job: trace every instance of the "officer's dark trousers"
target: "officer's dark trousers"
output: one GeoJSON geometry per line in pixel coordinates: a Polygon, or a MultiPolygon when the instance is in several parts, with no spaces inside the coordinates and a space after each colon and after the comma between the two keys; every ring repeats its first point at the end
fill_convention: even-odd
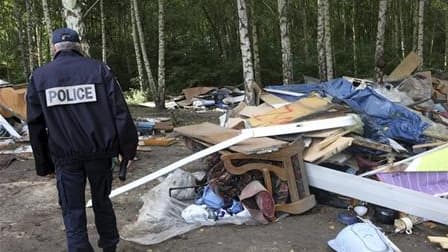
{"type": "Polygon", "coordinates": [[[85,194],[86,178],[89,180],[93,205],[93,209],[95,214],[95,224],[100,237],[98,244],[105,251],[113,251],[119,241],[119,237],[116,225],[116,220],[112,204],[108,196],[111,190],[112,177],[111,164],[111,158],[94,160],[82,161],[58,166],[56,170],[57,182],[57,186],[59,194],[59,200],[62,210],[66,233],[69,252],[93,251],[91,244],[89,242],[86,225],[85,194]]]}

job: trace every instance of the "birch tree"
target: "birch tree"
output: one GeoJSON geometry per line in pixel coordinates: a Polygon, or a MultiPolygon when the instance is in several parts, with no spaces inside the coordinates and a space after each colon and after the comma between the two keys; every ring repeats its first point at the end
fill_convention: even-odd
{"type": "Polygon", "coordinates": [[[257,100],[256,86],[254,78],[254,72],[252,58],[251,46],[248,31],[248,22],[246,2],[245,0],[236,0],[237,2],[238,13],[239,23],[240,46],[242,59],[243,72],[245,91],[246,96],[245,101],[250,105],[254,105],[258,103],[257,100]]]}
{"type": "Polygon", "coordinates": [[[419,68],[420,69],[422,68],[424,60],[423,55],[424,32],[424,16],[425,0],[419,0],[418,15],[418,27],[417,46],[417,55],[419,56],[421,60],[421,64],[419,68]]]}
{"type": "Polygon", "coordinates": [[[14,18],[17,25],[18,44],[18,48],[20,52],[20,60],[23,70],[23,75],[25,78],[29,75],[30,71],[28,68],[27,60],[25,52],[25,46],[23,30],[23,24],[21,12],[20,8],[19,3],[18,1],[14,1],[14,18]]]}
{"type": "Polygon", "coordinates": [[[131,34],[132,34],[134,48],[138,73],[138,82],[140,89],[141,93],[145,90],[143,82],[144,82],[143,74],[144,76],[140,49],[136,27],[135,17],[133,5],[132,0],[130,6],[130,15],[132,30],[131,34]]]}
{"type": "Polygon", "coordinates": [[[106,39],[105,24],[104,7],[103,0],[100,0],[100,16],[101,22],[100,27],[101,25],[101,35],[102,47],[101,45],[102,53],[102,61],[105,63],[107,63],[106,46],[106,39]]]}
{"type": "Polygon", "coordinates": [[[165,21],[164,0],[158,0],[158,25],[159,37],[158,60],[158,93],[157,91],[158,98],[156,101],[160,103],[155,106],[160,109],[165,109],[165,32],[164,23],[165,21]]]}
{"type": "Polygon", "coordinates": [[[326,76],[327,80],[334,79],[333,60],[332,46],[331,39],[331,28],[330,24],[329,1],[327,0],[323,0],[324,6],[324,22],[325,26],[324,31],[325,51],[326,65],[326,76]]]}
{"type": "Polygon", "coordinates": [[[307,7],[306,0],[302,0],[301,12],[302,20],[303,40],[303,45],[304,53],[303,57],[305,65],[309,64],[308,63],[309,53],[308,41],[309,39],[308,28],[307,9],[307,7]]]}
{"type": "Polygon", "coordinates": [[[445,44],[444,61],[444,70],[447,71],[448,71],[448,11],[446,11],[445,14],[445,44]]]}
{"type": "Polygon", "coordinates": [[[33,40],[32,33],[32,19],[31,21],[32,10],[30,0],[25,0],[26,14],[26,31],[27,43],[28,63],[28,68],[30,72],[32,72],[34,68],[33,46],[32,41],[33,40]]]}
{"type": "Polygon", "coordinates": [[[356,23],[356,0],[352,0],[352,49],[353,63],[353,67],[355,76],[357,76],[358,72],[358,68],[357,51],[357,40],[356,23]]]}
{"type": "Polygon", "coordinates": [[[281,40],[282,62],[283,84],[288,84],[292,83],[293,79],[293,69],[292,54],[289,36],[288,12],[289,4],[289,0],[278,0],[278,8],[280,28],[281,40]]]}
{"type": "Polygon", "coordinates": [[[403,3],[400,1],[397,2],[399,14],[399,20],[400,40],[400,44],[401,56],[403,60],[405,56],[405,39],[404,32],[403,15],[402,7],[403,3]]]}
{"type": "Polygon", "coordinates": [[[48,4],[47,0],[42,0],[42,6],[44,17],[44,19],[46,31],[48,35],[48,43],[49,52],[48,56],[50,61],[53,56],[52,43],[52,27],[48,4]]]}
{"type": "Polygon", "coordinates": [[[376,79],[378,83],[382,83],[383,82],[384,68],[385,64],[384,55],[384,40],[386,21],[386,14],[388,1],[386,0],[380,0],[379,5],[378,19],[377,32],[376,44],[375,57],[375,69],[376,79]]]}
{"type": "Polygon", "coordinates": [[[82,50],[86,55],[90,55],[89,51],[90,47],[85,37],[85,26],[82,19],[82,15],[81,0],[62,0],[63,10],[65,22],[67,27],[77,31],[81,41],[82,50]]]}
{"type": "Polygon", "coordinates": [[[318,59],[319,73],[319,77],[321,81],[325,81],[327,79],[326,64],[325,54],[324,37],[324,1],[326,0],[319,0],[317,1],[318,5],[317,24],[317,43],[318,59]]]}
{"type": "Polygon", "coordinates": [[[252,42],[253,54],[253,60],[255,76],[255,81],[260,84],[262,83],[261,74],[261,70],[260,57],[258,41],[258,25],[257,18],[255,10],[255,1],[251,0],[249,5],[250,9],[250,19],[249,17],[250,22],[252,42]]]}

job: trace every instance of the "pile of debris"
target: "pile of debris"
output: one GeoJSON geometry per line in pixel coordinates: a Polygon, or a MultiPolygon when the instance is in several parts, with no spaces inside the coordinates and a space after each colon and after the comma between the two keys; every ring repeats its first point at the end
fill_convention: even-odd
{"type": "Polygon", "coordinates": [[[28,128],[26,124],[26,101],[25,97],[26,89],[26,85],[17,85],[13,86],[10,84],[5,82],[0,85],[0,169],[7,168],[13,160],[32,159],[32,150],[30,144],[29,146],[28,128]]]}
{"type": "MultiPolygon", "coordinates": [[[[174,185],[180,189],[193,188],[191,198],[195,198],[193,204],[183,209],[181,215],[185,221],[194,225],[208,225],[232,218],[244,219],[249,215],[252,221],[268,223],[276,220],[285,214],[300,214],[312,208],[317,202],[332,203],[338,194],[350,198],[341,205],[349,210],[338,216],[338,220],[349,225],[363,219],[366,225],[372,229],[370,233],[378,233],[372,222],[364,219],[367,212],[375,213],[368,217],[381,224],[395,224],[396,232],[411,233],[412,225],[429,220],[448,225],[448,204],[444,197],[448,196],[448,81],[431,76],[431,71],[413,74],[419,63],[412,53],[392,73],[387,79],[387,84],[378,84],[371,81],[346,77],[317,84],[304,84],[266,87],[261,97],[262,105],[250,106],[242,102],[224,114],[220,119],[220,125],[203,123],[173,129],[185,138],[187,146],[194,151],[194,155],[158,171],[157,176],[162,175],[198,158],[205,158],[208,169],[204,176],[192,183],[174,185]]],[[[196,88],[195,94],[190,96],[185,91],[186,103],[191,104],[197,94],[209,94],[212,88],[196,88]]],[[[135,238],[130,230],[127,234],[128,239],[149,245],[148,236],[135,238]]],[[[337,238],[329,245],[334,248],[343,241],[337,238]]],[[[155,178],[151,173],[140,184],[155,178]]],[[[144,206],[141,210],[142,219],[146,212],[144,206]]],[[[369,228],[359,226],[362,231],[369,228]]],[[[378,239],[385,242],[385,236],[378,239]]]]}

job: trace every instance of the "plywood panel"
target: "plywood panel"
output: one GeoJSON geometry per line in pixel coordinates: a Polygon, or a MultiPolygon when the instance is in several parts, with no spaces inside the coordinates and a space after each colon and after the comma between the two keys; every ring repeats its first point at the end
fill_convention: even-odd
{"type": "Polygon", "coordinates": [[[322,111],[329,107],[330,104],[327,100],[317,96],[313,96],[311,97],[307,97],[295,102],[281,107],[268,112],[264,114],[255,116],[249,119],[249,123],[254,127],[267,126],[279,124],[283,124],[288,123],[305,116],[312,114],[316,112],[322,111]]]}
{"type": "MultiPolygon", "coordinates": [[[[205,123],[175,128],[175,132],[185,136],[197,139],[210,144],[217,144],[224,141],[236,136],[240,134],[240,131],[231,129],[223,128],[211,123],[205,123]]],[[[287,144],[286,142],[265,137],[255,138],[249,139],[230,147],[231,150],[242,153],[247,154],[251,154],[264,151],[277,149],[287,144]]]]}

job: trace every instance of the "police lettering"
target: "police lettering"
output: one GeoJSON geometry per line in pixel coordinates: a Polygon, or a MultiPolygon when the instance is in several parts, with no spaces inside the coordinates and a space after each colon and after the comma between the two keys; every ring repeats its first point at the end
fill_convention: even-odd
{"type": "Polygon", "coordinates": [[[96,98],[95,85],[93,84],[82,84],[84,85],[67,86],[61,87],[57,87],[46,89],[46,97],[47,107],[59,105],[77,104],[82,103],[95,102],[96,98]]]}

